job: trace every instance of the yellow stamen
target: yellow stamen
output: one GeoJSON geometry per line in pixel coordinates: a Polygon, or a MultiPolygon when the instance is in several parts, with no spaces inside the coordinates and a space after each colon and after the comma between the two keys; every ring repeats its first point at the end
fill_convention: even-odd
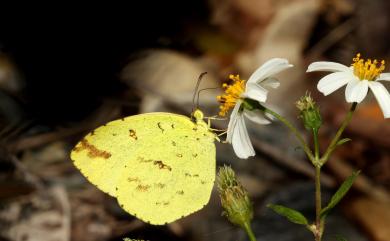
{"type": "Polygon", "coordinates": [[[229,79],[233,81],[232,84],[229,85],[225,83],[221,86],[225,89],[225,94],[221,95],[222,96],[217,96],[217,100],[221,103],[219,115],[221,116],[225,116],[228,111],[235,106],[235,105],[237,101],[245,90],[245,81],[240,79],[238,75],[234,76],[235,75],[229,75],[229,79]]]}
{"type": "Polygon", "coordinates": [[[353,57],[353,64],[352,64],[355,76],[356,76],[361,80],[375,80],[382,72],[385,68],[385,61],[383,60],[379,63],[376,59],[372,61],[371,59],[367,59],[365,62],[365,60],[360,58],[362,54],[358,53],[354,59],[353,57]]]}

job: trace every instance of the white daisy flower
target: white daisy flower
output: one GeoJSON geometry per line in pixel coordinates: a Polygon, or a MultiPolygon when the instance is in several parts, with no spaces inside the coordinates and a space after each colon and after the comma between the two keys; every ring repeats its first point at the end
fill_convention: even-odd
{"type": "Polygon", "coordinates": [[[366,61],[360,58],[361,54],[358,54],[353,60],[353,64],[349,67],[335,62],[314,62],[308,66],[307,72],[320,71],[327,71],[334,72],[324,77],[319,81],[317,86],[318,90],[324,94],[325,96],[332,93],[343,86],[347,85],[345,92],[346,101],[350,103],[356,102],[359,103],[365,98],[368,92],[368,89],[371,89],[386,119],[390,117],[390,94],[380,81],[390,81],[390,73],[381,73],[385,68],[385,62],[383,59],[380,63],[376,60],[372,61],[369,59],[366,61]]]}
{"type": "Polygon", "coordinates": [[[266,87],[276,88],[280,85],[279,81],[272,77],[274,75],[288,68],[292,67],[292,65],[288,63],[288,60],[279,58],[273,58],[262,65],[251,75],[247,82],[239,78],[239,75],[230,75],[229,78],[234,82],[230,85],[224,83],[225,94],[217,97],[218,101],[221,102],[220,111],[220,116],[225,116],[228,111],[233,108],[228,126],[226,142],[231,143],[236,154],[240,158],[245,159],[256,154],[249,138],[244,119],[244,116],[255,123],[262,124],[267,124],[271,122],[267,119],[260,110],[247,110],[244,106],[245,99],[251,99],[260,102],[266,102],[268,91],[266,87]]]}

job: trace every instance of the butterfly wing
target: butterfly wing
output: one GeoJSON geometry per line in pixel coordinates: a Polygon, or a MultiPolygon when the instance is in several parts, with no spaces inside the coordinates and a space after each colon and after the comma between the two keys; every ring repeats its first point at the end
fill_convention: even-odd
{"type": "Polygon", "coordinates": [[[201,209],[209,200],[215,177],[215,154],[214,135],[207,130],[200,128],[186,117],[174,115],[158,117],[147,124],[149,135],[145,136],[146,140],[141,149],[133,159],[130,165],[125,166],[117,187],[118,189],[117,196],[119,204],[128,212],[147,222],[158,225],[168,223],[201,209]]]}
{"type": "Polygon", "coordinates": [[[101,190],[113,196],[116,196],[116,192],[115,187],[121,173],[124,165],[129,159],[128,155],[133,155],[137,150],[136,140],[130,136],[130,130],[133,128],[139,127],[138,116],[132,116],[130,117],[110,122],[94,130],[83,138],[73,149],[71,153],[71,158],[74,164],[87,179],[101,190]]]}
{"type": "Polygon", "coordinates": [[[111,122],[89,134],[81,141],[77,145],[73,151],[71,156],[75,164],[86,177],[92,183],[102,190],[117,198],[122,208],[141,219],[152,224],[164,224],[201,209],[209,200],[215,177],[215,135],[206,129],[198,126],[187,117],[168,113],[148,113],[129,117],[111,122]]]}

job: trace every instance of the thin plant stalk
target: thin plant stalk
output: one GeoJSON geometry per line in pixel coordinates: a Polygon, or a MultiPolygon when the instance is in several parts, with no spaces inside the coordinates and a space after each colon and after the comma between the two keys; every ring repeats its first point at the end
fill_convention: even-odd
{"type": "Polygon", "coordinates": [[[319,155],[320,157],[319,151],[320,147],[319,146],[318,133],[318,129],[314,129],[312,130],[313,132],[314,147],[315,151],[315,159],[318,163],[319,159],[319,155]]]}
{"type": "Polygon", "coordinates": [[[342,123],[336,134],[332,140],[324,154],[321,158],[320,161],[322,164],[322,165],[326,163],[326,162],[329,158],[330,155],[333,151],[337,145],[337,143],[345,129],[351,120],[353,114],[356,109],[357,105],[357,102],[354,102],[351,107],[346,117],[342,123]]]}
{"type": "Polygon", "coordinates": [[[263,112],[266,113],[270,114],[276,118],[284,124],[295,136],[300,143],[304,151],[312,163],[314,161],[314,157],[311,150],[310,149],[302,136],[296,128],[286,119],[280,115],[273,111],[269,109],[264,107],[263,112]]]}
{"type": "Polygon", "coordinates": [[[322,227],[320,214],[321,212],[321,184],[320,182],[321,168],[320,166],[316,166],[315,169],[315,196],[316,216],[316,222],[315,220],[316,227],[314,235],[316,241],[321,241],[322,234],[323,232],[322,227]]]}
{"type": "MultiPolygon", "coordinates": [[[[309,148],[301,134],[298,131],[289,121],[275,112],[261,105],[256,107],[266,113],[270,114],[283,123],[295,136],[300,143],[304,151],[314,166],[315,168],[315,199],[316,213],[315,228],[312,230],[316,241],[321,241],[324,228],[323,220],[321,220],[321,211],[322,207],[321,200],[321,184],[320,180],[321,176],[321,168],[324,163],[328,160],[331,154],[336,147],[340,139],[342,134],[347,126],[350,122],[353,114],[358,104],[354,102],[337,132],[322,157],[320,159],[320,155],[319,151],[320,149],[318,137],[318,129],[312,129],[313,133],[314,145],[314,155],[310,148],[309,148]]],[[[250,232],[251,234],[250,226],[245,227],[249,237],[251,237],[250,232]]]]}
{"type": "Polygon", "coordinates": [[[319,152],[320,146],[319,148],[318,133],[318,129],[313,129],[314,148],[315,150],[315,163],[314,161],[315,167],[315,197],[316,217],[315,224],[316,228],[314,233],[315,239],[317,241],[321,241],[322,234],[323,232],[322,228],[323,226],[321,222],[321,218],[320,216],[322,207],[321,198],[321,168],[322,164],[319,160],[319,152]]]}
{"type": "Polygon", "coordinates": [[[244,226],[246,232],[250,240],[251,241],[256,241],[256,238],[251,228],[250,223],[246,222],[244,226]]]}

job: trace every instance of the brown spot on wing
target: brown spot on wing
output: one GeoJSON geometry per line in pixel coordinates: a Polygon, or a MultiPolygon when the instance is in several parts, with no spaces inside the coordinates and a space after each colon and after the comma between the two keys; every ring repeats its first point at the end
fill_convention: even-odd
{"type": "Polygon", "coordinates": [[[165,187],[166,185],[162,183],[156,183],[155,185],[156,187],[161,189],[165,187]]]}
{"type": "Polygon", "coordinates": [[[140,163],[146,163],[154,161],[151,159],[145,159],[142,157],[138,157],[137,160],[139,160],[140,163]]]}
{"type": "Polygon", "coordinates": [[[134,177],[130,177],[126,180],[128,180],[128,182],[139,182],[140,181],[138,177],[132,178],[134,177]]]}
{"type": "Polygon", "coordinates": [[[166,169],[170,171],[173,169],[169,166],[163,163],[162,161],[158,160],[153,162],[154,165],[158,165],[159,169],[166,169]]]}
{"type": "Polygon", "coordinates": [[[179,195],[184,195],[184,191],[182,190],[175,192],[179,195]]]}
{"type": "Polygon", "coordinates": [[[162,127],[161,122],[158,122],[157,125],[159,129],[163,132],[164,132],[164,129],[162,127]]]}
{"type": "Polygon", "coordinates": [[[136,134],[135,130],[131,129],[129,131],[129,136],[135,140],[139,139],[138,138],[136,134]]]}
{"type": "Polygon", "coordinates": [[[149,190],[148,189],[150,188],[150,185],[145,185],[139,184],[136,188],[137,192],[138,191],[144,192],[149,190]]]}
{"type": "Polygon", "coordinates": [[[111,153],[107,151],[98,149],[98,148],[91,144],[85,139],[82,139],[79,144],[79,145],[77,146],[73,149],[75,152],[79,152],[83,150],[87,150],[88,152],[88,156],[91,158],[101,157],[102,158],[107,159],[111,157],[111,153]]]}

